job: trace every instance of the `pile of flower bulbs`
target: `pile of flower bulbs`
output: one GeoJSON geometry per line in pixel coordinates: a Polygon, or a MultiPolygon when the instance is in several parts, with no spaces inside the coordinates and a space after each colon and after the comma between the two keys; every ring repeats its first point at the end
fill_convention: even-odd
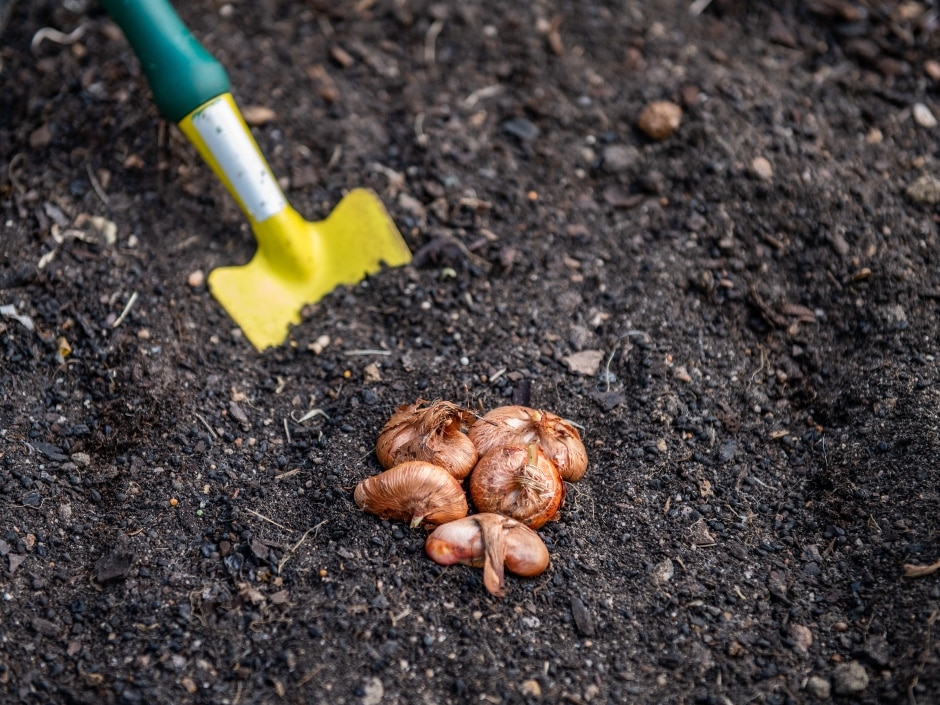
{"type": "Polygon", "coordinates": [[[549,552],[535,530],[557,518],[565,496],[565,482],[579,481],[587,468],[587,453],[575,426],[555,414],[518,405],[498,407],[481,417],[449,401],[419,401],[399,408],[381,430],[376,445],[377,458],[385,471],[359,482],[353,496],[358,507],[382,517],[432,529],[424,545],[428,556],[441,565],[463,564],[483,568],[483,583],[491,594],[505,595],[504,569],[523,577],[541,574],[549,563],[549,552]],[[471,514],[463,482],[478,513],[471,514]]]}

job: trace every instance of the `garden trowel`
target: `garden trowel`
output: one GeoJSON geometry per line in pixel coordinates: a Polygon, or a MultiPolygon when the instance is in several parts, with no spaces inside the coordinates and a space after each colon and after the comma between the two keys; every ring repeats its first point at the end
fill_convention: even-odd
{"type": "Polygon", "coordinates": [[[196,40],[166,0],[100,0],[127,37],[141,63],[159,110],[168,119],[175,122],[230,192],[248,218],[257,242],[257,250],[248,265],[216,268],[208,277],[209,289],[258,350],[284,342],[290,325],[299,323],[302,306],[319,300],[338,285],[355,283],[384,266],[397,266],[409,263],[412,254],[377,196],[370,190],[356,189],[347,194],[324,221],[308,222],[290,206],[234,102],[226,71],[196,40]]]}

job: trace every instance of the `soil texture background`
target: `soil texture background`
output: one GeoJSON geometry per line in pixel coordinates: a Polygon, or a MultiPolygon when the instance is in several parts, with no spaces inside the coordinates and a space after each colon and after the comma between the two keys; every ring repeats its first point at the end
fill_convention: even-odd
{"type": "Polygon", "coordinates": [[[7,703],[698,703],[940,703],[940,536],[937,204],[940,199],[937,7],[934,3],[862,0],[433,2],[412,0],[199,2],[175,3],[187,25],[229,72],[234,94],[292,204],[311,221],[324,218],[347,190],[363,185],[378,192],[415,255],[412,266],[387,270],[307,307],[285,345],[257,354],[205,288],[199,273],[249,260],[255,244],[243,216],[176,128],[160,118],[136,60],[116,25],[92,2],[20,2],[11,9],[0,44],[0,557],[0,701],[7,703]],[[510,402],[550,410],[580,425],[590,459],[585,479],[569,486],[560,519],[541,529],[552,564],[536,579],[509,578],[506,598],[489,596],[477,568],[436,566],[424,554],[424,532],[361,512],[351,499],[355,483],[379,471],[374,439],[394,408],[417,399],[451,399],[479,413],[510,402]],[[665,99],[681,107],[681,125],[654,141],[636,126],[645,105],[665,99]]]}

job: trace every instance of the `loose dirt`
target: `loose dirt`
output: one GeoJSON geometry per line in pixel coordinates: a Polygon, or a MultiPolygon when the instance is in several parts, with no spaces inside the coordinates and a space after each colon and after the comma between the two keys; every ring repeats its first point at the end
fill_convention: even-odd
{"type": "Polygon", "coordinates": [[[341,2],[176,2],[193,33],[228,67],[239,104],[268,109],[253,131],[295,206],[309,219],[322,219],[350,187],[368,186],[380,194],[415,254],[414,265],[381,273],[310,306],[284,346],[258,355],[207,292],[198,272],[248,260],[254,243],[239,211],[175,128],[160,120],[128,44],[96,5],[82,2],[20,2],[10,14],[0,51],[0,306],[0,379],[0,701],[14,703],[809,703],[818,700],[921,704],[940,702],[940,570],[907,578],[904,566],[932,566],[940,558],[938,308],[938,11],[933,3],[858,0],[462,3],[388,0],[341,2]],[[537,579],[508,578],[504,600],[487,594],[479,569],[437,566],[424,556],[424,532],[361,513],[351,500],[355,483],[378,471],[374,440],[393,408],[421,397],[451,399],[480,413],[509,401],[551,410],[581,426],[591,462],[582,482],[570,485],[560,520],[539,530],[551,553],[551,567],[537,579]],[[682,108],[679,128],[658,142],[636,128],[645,105],[663,99],[682,108]]]}

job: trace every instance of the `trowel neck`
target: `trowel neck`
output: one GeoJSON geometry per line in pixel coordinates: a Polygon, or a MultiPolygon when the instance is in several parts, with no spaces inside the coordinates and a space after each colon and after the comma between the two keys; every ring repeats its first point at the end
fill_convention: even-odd
{"type": "Polygon", "coordinates": [[[289,204],[242,117],[231,95],[226,93],[200,106],[180,121],[179,126],[238,203],[245,214],[253,224],[262,222],[284,210],[289,204]]]}

